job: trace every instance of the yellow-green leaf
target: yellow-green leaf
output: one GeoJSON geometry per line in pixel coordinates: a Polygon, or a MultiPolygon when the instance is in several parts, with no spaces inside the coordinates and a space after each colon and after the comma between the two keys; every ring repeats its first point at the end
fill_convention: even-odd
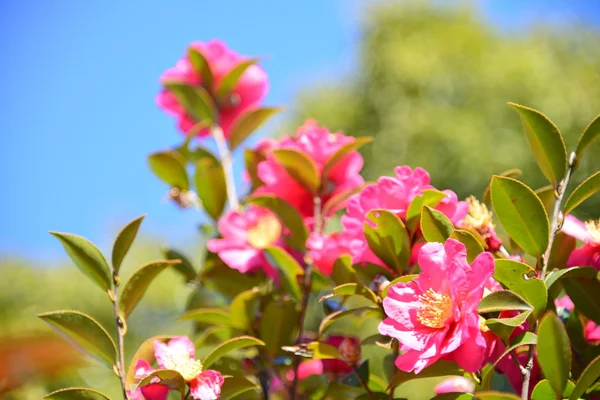
{"type": "Polygon", "coordinates": [[[454,230],[454,227],[451,221],[441,212],[429,206],[425,205],[422,210],[421,217],[421,227],[423,235],[428,242],[435,242],[444,243],[450,236],[454,230]]]}
{"type": "Polygon", "coordinates": [[[260,60],[257,58],[253,58],[241,62],[233,68],[225,75],[221,81],[217,90],[217,96],[221,101],[226,100],[226,97],[233,91],[239,80],[243,74],[251,65],[255,64],[260,60]]]}
{"type": "Polygon", "coordinates": [[[225,310],[218,308],[201,308],[189,311],[179,318],[181,320],[191,320],[202,323],[206,324],[215,325],[233,326],[229,312],[225,310]]]}
{"type": "Polygon", "coordinates": [[[156,370],[146,377],[141,380],[137,385],[136,389],[140,387],[145,386],[152,383],[154,384],[158,384],[169,387],[170,390],[178,391],[181,397],[181,400],[184,400],[187,387],[185,380],[180,373],[174,370],[162,369],[160,370],[156,370]]]}
{"type": "Polygon", "coordinates": [[[318,193],[321,183],[320,175],[314,161],[305,153],[298,150],[288,149],[278,149],[273,151],[273,155],[278,163],[280,164],[293,179],[307,190],[314,195],[318,193]]]}
{"type": "Polygon", "coordinates": [[[195,179],[196,191],[204,209],[213,220],[218,220],[224,210],[227,198],[225,175],[221,164],[217,158],[211,153],[203,148],[200,154],[197,149],[198,156],[195,164],[196,168],[195,179]]]}
{"type": "Polygon", "coordinates": [[[215,121],[216,107],[211,96],[203,86],[191,86],[187,84],[179,82],[165,82],[164,87],[175,96],[178,102],[196,122],[206,122],[209,124],[215,121]]]}
{"type": "Polygon", "coordinates": [[[245,112],[235,120],[229,134],[229,145],[232,152],[248,137],[270,118],[282,109],[278,107],[266,107],[250,110],[245,112]]]}
{"type": "Polygon", "coordinates": [[[586,200],[592,196],[600,190],[600,171],[593,175],[588,178],[577,187],[576,187],[567,200],[565,204],[564,211],[564,215],[569,213],[586,200]]]}
{"type": "Polygon", "coordinates": [[[586,128],[582,134],[577,144],[576,150],[577,160],[581,158],[582,154],[590,144],[600,136],[600,115],[598,115],[586,128]]]}
{"type": "Polygon", "coordinates": [[[410,240],[404,224],[400,218],[390,211],[384,210],[372,210],[365,216],[364,233],[368,244],[373,253],[387,265],[399,274],[403,274],[408,265],[411,253],[410,240]]]}
{"type": "Polygon", "coordinates": [[[333,168],[349,154],[353,151],[357,150],[366,144],[373,141],[373,137],[356,137],[353,141],[342,146],[334,153],[330,156],[323,167],[322,176],[324,179],[328,177],[333,168]]]}
{"type": "Polygon", "coordinates": [[[212,364],[219,359],[230,352],[244,348],[252,346],[264,346],[265,344],[262,340],[249,336],[241,336],[229,340],[225,342],[218,346],[209,353],[202,362],[203,368],[208,370],[212,364]]]}
{"type": "Polygon", "coordinates": [[[474,234],[466,230],[456,229],[451,233],[450,238],[454,239],[464,244],[466,248],[467,252],[467,260],[469,263],[473,262],[476,257],[481,253],[484,252],[484,248],[482,242],[480,238],[474,234]]]}
{"type": "Polygon", "coordinates": [[[213,80],[214,78],[209,64],[204,55],[194,48],[190,47],[188,50],[188,57],[196,73],[200,75],[202,81],[202,85],[211,93],[213,89],[213,80]]]}
{"type": "Polygon", "coordinates": [[[110,398],[102,393],[96,390],[87,388],[77,387],[66,388],[57,390],[45,396],[44,395],[44,399],[57,400],[110,400],[110,398]]]}
{"type": "Polygon", "coordinates": [[[158,178],[171,187],[177,188],[184,191],[189,190],[189,181],[187,172],[185,168],[186,161],[179,153],[172,151],[168,151],[164,152],[157,152],[149,155],[148,162],[151,170],[158,178]]]}
{"type": "Polygon", "coordinates": [[[600,376],[600,355],[590,362],[582,373],[581,373],[569,398],[569,400],[577,400],[585,393],[587,389],[593,385],[600,376]]]}
{"type": "Polygon", "coordinates": [[[115,273],[118,273],[120,266],[135,238],[145,215],[143,215],[128,223],[119,233],[114,243],[112,253],[112,265],[115,273]]]}
{"type": "Polygon", "coordinates": [[[495,261],[495,267],[494,278],[510,290],[520,296],[530,304],[533,308],[533,314],[536,319],[540,318],[543,314],[546,308],[547,302],[547,290],[544,282],[536,278],[536,271],[526,264],[511,260],[499,259],[495,261]]]}
{"type": "Polygon", "coordinates": [[[544,375],[550,383],[556,394],[556,398],[562,398],[569,376],[571,365],[571,354],[569,337],[563,324],[559,318],[552,312],[547,312],[540,321],[537,333],[538,338],[537,345],[537,357],[544,375]]]}
{"type": "Polygon", "coordinates": [[[230,400],[228,399],[238,398],[238,396],[249,391],[258,390],[259,386],[251,382],[245,378],[236,376],[232,376],[230,377],[225,377],[224,383],[221,390],[221,395],[219,396],[219,400],[230,400]]]}
{"type": "Polygon", "coordinates": [[[296,300],[300,301],[302,297],[302,291],[297,278],[304,275],[304,270],[292,256],[280,247],[270,247],[263,250],[269,261],[274,267],[278,268],[282,271],[291,290],[296,300]]]}

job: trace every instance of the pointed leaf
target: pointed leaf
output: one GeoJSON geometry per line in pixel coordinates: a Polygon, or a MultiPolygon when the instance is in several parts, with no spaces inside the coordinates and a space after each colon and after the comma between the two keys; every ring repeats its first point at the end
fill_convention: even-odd
{"type": "Polygon", "coordinates": [[[466,248],[467,252],[467,260],[470,264],[480,253],[484,252],[484,248],[481,242],[481,239],[476,236],[472,233],[466,230],[456,229],[451,233],[450,238],[454,239],[464,244],[466,248]]]}
{"type": "Polygon", "coordinates": [[[564,269],[550,272],[545,279],[548,290],[550,290],[556,282],[562,279],[573,278],[582,278],[595,279],[597,272],[595,268],[591,267],[572,267],[564,269]]]}
{"type": "Polygon", "coordinates": [[[190,47],[188,50],[188,58],[193,67],[195,71],[201,78],[202,85],[210,92],[212,91],[213,83],[214,78],[209,64],[204,55],[194,48],[190,47]]]}
{"type": "Polygon", "coordinates": [[[209,152],[205,150],[198,157],[195,165],[196,167],[195,179],[196,191],[204,209],[215,221],[218,220],[224,210],[227,198],[225,175],[221,164],[217,158],[209,152]]]}
{"type": "Polygon", "coordinates": [[[570,396],[569,395],[569,400],[576,400],[583,396],[587,389],[591,387],[600,377],[600,356],[598,356],[588,364],[584,371],[580,375],[570,396]]]}
{"type": "Polygon", "coordinates": [[[408,265],[411,251],[409,238],[405,227],[400,218],[390,211],[384,210],[372,210],[365,216],[364,232],[368,245],[375,255],[383,261],[388,266],[393,269],[399,274],[403,274],[408,265]]]}
{"type": "Polygon", "coordinates": [[[423,235],[428,242],[435,242],[444,243],[452,233],[454,231],[454,227],[451,221],[441,212],[432,208],[429,206],[425,205],[422,210],[421,217],[421,227],[423,235]]]}
{"type": "Polygon", "coordinates": [[[207,324],[214,325],[233,326],[229,312],[225,310],[217,308],[202,308],[198,309],[195,309],[185,313],[185,314],[178,319],[183,320],[191,320],[202,323],[207,324]]]}
{"type": "MultiPolygon", "coordinates": [[[[593,175],[588,178],[577,187],[572,193],[569,197],[565,204],[564,210],[564,214],[568,214],[573,210],[579,205],[599,191],[600,191],[600,171],[593,175]]],[[[600,123],[599,125],[599,132],[600,130],[600,123]]]]}
{"type": "Polygon", "coordinates": [[[139,268],[129,279],[125,285],[120,298],[120,310],[124,317],[127,318],[135,308],[144,295],[149,286],[158,274],[168,267],[181,263],[179,260],[158,260],[149,263],[139,268]]]}
{"type": "Polygon", "coordinates": [[[171,187],[177,188],[185,191],[189,190],[189,181],[186,169],[185,168],[185,160],[179,153],[172,151],[168,151],[164,152],[157,152],[149,155],[148,162],[151,170],[158,178],[171,187]]]}
{"type": "Polygon", "coordinates": [[[247,331],[256,317],[256,313],[255,306],[257,302],[257,298],[260,294],[259,288],[252,288],[254,289],[247,290],[240,293],[232,299],[230,307],[230,315],[233,326],[241,330],[247,331]]]}
{"type": "MultiPolygon", "coordinates": [[[[513,178],[514,179],[519,180],[523,173],[520,169],[510,169],[505,171],[498,174],[498,176],[513,178]]],[[[483,193],[483,201],[486,206],[490,207],[491,205],[491,193],[490,188],[491,182],[490,180],[490,184],[487,185],[483,193]]]]}
{"type": "Polygon", "coordinates": [[[71,259],[79,269],[101,288],[106,292],[112,287],[111,283],[112,279],[110,269],[106,260],[100,250],[92,243],[86,239],[80,236],[67,233],[54,232],[50,231],[51,234],[60,240],[65,250],[71,259]]]}
{"type": "Polygon", "coordinates": [[[255,191],[259,187],[264,184],[261,180],[258,175],[258,164],[266,159],[264,153],[258,150],[248,149],[244,149],[244,160],[246,168],[252,184],[250,190],[251,193],[255,191]]]}
{"type": "Polygon", "coordinates": [[[47,322],[50,326],[67,340],[86,353],[97,359],[109,367],[112,368],[116,361],[116,346],[108,333],[99,323],[89,316],[81,312],[68,310],[57,311],[38,314],[38,317],[47,322]]]}
{"type": "Polygon", "coordinates": [[[543,205],[540,200],[530,188],[520,182],[510,178],[494,176],[491,185],[492,201],[495,212],[502,225],[511,238],[524,250],[530,254],[539,257],[544,253],[548,245],[549,237],[549,221],[543,205]]]}
{"type": "Polygon", "coordinates": [[[320,301],[336,296],[349,296],[354,295],[361,296],[374,303],[378,304],[378,299],[375,293],[370,289],[360,284],[356,283],[347,283],[336,287],[333,289],[333,293],[322,297],[320,301]]]}
{"type": "Polygon", "coordinates": [[[317,359],[343,359],[339,352],[338,348],[328,344],[320,342],[312,342],[306,345],[306,349],[312,353],[310,358],[317,359]]]}
{"type": "Polygon", "coordinates": [[[406,219],[406,226],[412,233],[416,229],[420,222],[422,210],[425,205],[432,207],[436,207],[447,195],[446,193],[433,189],[425,189],[421,196],[416,196],[412,201],[407,210],[406,219]]]}
{"type": "Polygon", "coordinates": [[[241,62],[229,71],[223,78],[217,90],[217,96],[221,101],[225,99],[233,91],[237,84],[239,80],[247,69],[252,65],[256,64],[260,60],[257,58],[253,58],[241,62]]]}
{"type": "Polygon", "coordinates": [[[269,262],[273,267],[278,268],[282,271],[296,300],[300,301],[302,297],[302,291],[297,277],[304,276],[304,270],[292,256],[284,250],[279,247],[270,247],[263,250],[269,262]]]}
{"type": "Polygon", "coordinates": [[[200,122],[205,122],[209,124],[215,121],[216,107],[212,98],[205,88],[201,86],[191,86],[184,83],[176,82],[165,82],[164,84],[165,88],[175,96],[178,102],[195,121],[200,122]]]}
{"type": "Polygon", "coordinates": [[[353,268],[352,267],[352,257],[349,255],[341,255],[334,263],[331,277],[336,285],[341,285],[350,282],[357,282],[357,278],[353,268]]]}
{"type": "MultiPolygon", "coordinates": [[[[534,389],[532,393],[531,400],[540,400],[555,399],[556,395],[550,383],[546,378],[537,384],[534,389]]],[[[566,388],[563,394],[563,397],[568,397],[572,391],[574,386],[573,382],[569,381],[568,380],[566,388]]]]}
{"type": "Polygon", "coordinates": [[[264,342],[256,338],[249,336],[241,336],[229,340],[223,343],[211,351],[205,358],[202,362],[203,369],[209,369],[212,364],[225,355],[233,351],[252,346],[263,346],[266,344],[264,342]]]}
{"type": "Polygon", "coordinates": [[[538,111],[530,108],[512,103],[509,103],[522,117],[525,132],[527,139],[535,160],[543,173],[551,183],[555,185],[562,180],[566,172],[567,164],[567,155],[565,145],[559,130],[545,115],[538,111]]]}
{"type": "Polygon", "coordinates": [[[600,324],[600,296],[598,295],[600,292],[600,282],[595,279],[562,279],[563,286],[567,294],[574,303],[576,308],[588,318],[592,320],[597,324],[600,324]]]}
{"type": "Polygon", "coordinates": [[[556,199],[556,192],[555,188],[551,185],[547,185],[534,191],[534,192],[538,197],[541,201],[548,216],[550,216],[553,211],[556,199]]]}
{"type": "Polygon", "coordinates": [[[187,387],[185,380],[180,373],[174,370],[160,369],[161,370],[156,370],[146,377],[139,381],[136,389],[140,387],[145,386],[149,384],[158,384],[168,386],[170,390],[174,390],[179,392],[182,400],[184,400],[187,387]]]}
{"type": "Polygon", "coordinates": [[[500,290],[491,293],[484,297],[482,299],[478,307],[478,312],[481,313],[497,312],[507,310],[531,311],[534,308],[521,297],[510,291],[506,290],[500,290]]]}
{"type": "Polygon", "coordinates": [[[113,246],[112,257],[112,263],[115,273],[118,273],[121,264],[136,236],[143,219],[146,215],[143,215],[130,222],[121,230],[116,239],[113,246]]]}
{"type": "Polygon", "coordinates": [[[530,304],[533,308],[533,315],[538,320],[543,314],[546,308],[547,302],[547,290],[544,282],[536,278],[536,271],[526,264],[511,260],[499,259],[495,261],[495,267],[494,278],[510,290],[520,296],[530,304]]]}
{"type": "Polygon", "coordinates": [[[296,335],[298,328],[298,312],[296,309],[296,304],[292,299],[280,301],[273,300],[268,303],[264,311],[261,321],[259,333],[262,340],[264,340],[267,354],[272,357],[278,354],[283,353],[282,346],[292,344],[296,335]]]}
{"type": "Polygon", "coordinates": [[[102,393],[93,389],[78,387],[71,387],[57,390],[45,396],[44,395],[44,399],[59,400],[110,400],[110,398],[102,393]]]}
{"type": "Polygon", "coordinates": [[[338,311],[328,315],[322,320],[319,328],[319,332],[321,335],[336,321],[342,318],[347,316],[354,315],[365,318],[368,317],[381,317],[381,312],[378,306],[370,306],[368,307],[362,307],[346,310],[338,311]]]}
{"type": "Polygon", "coordinates": [[[569,377],[569,373],[571,365],[571,355],[569,338],[563,324],[557,316],[552,312],[547,312],[540,321],[537,333],[538,338],[537,349],[537,357],[543,373],[550,383],[556,394],[556,398],[561,398],[566,386],[569,377]]]}
{"type": "Polygon", "coordinates": [[[179,252],[173,249],[163,248],[161,250],[164,256],[168,260],[178,260],[181,262],[173,267],[182,274],[187,282],[195,280],[197,274],[195,269],[189,259],[179,252]]]}
{"type": "Polygon", "coordinates": [[[578,161],[581,158],[582,154],[590,144],[600,136],[600,114],[587,126],[580,138],[577,144],[576,151],[578,161]]]}
{"type": "Polygon", "coordinates": [[[317,167],[312,159],[305,153],[297,150],[289,149],[278,149],[273,151],[273,155],[276,160],[296,182],[302,186],[312,194],[316,195],[318,192],[321,184],[320,177],[317,167]]]}
{"type": "Polygon", "coordinates": [[[373,137],[356,137],[353,141],[342,146],[334,153],[330,156],[328,160],[326,161],[322,171],[322,177],[327,178],[336,165],[344,159],[348,155],[352,152],[357,150],[366,144],[373,141],[373,137]]]}
{"type": "Polygon", "coordinates": [[[247,111],[237,118],[234,122],[229,134],[229,142],[230,150],[233,151],[247,138],[270,118],[281,110],[281,108],[275,107],[267,107],[263,108],[260,108],[247,111]]]}
{"type": "Polygon", "coordinates": [[[360,186],[358,187],[339,192],[333,195],[327,200],[322,209],[322,215],[328,216],[342,209],[346,206],[348,199],[353,195],[360,192],[364,186],[360,186]]]}
{"type": "Polygon", "coordinates": [[[220,395],[219,400],[227,400],[235,398],[240,395],[247,392],[252,390],[256,390],[261,389],[257,385],[251,382],[245,378],[236,376],[226,377],[222,386],[220,395]]]}

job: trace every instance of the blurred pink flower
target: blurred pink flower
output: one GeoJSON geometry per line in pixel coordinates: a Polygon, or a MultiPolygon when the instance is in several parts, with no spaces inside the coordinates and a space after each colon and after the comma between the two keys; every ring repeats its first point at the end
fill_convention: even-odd
{"type": "Polygon", "coordinates": [[[434,390],[436,394],[453,393],[472,393],[475,389],[475,385],[473,381],[464,377],[460,376],[454,376],[444,380],[436,386],[434,390]]]}
{"type": "Polygon", "coordinates": [[[575,249],[571,254],[567,262],[567,267],[580,266],[589,266],[600,270],[600,221],[593,221],[583,222],[571,215],[566,215],[563,225],[562,231],[568,235],[584,242],[585,244],[579,248],[575,249]]]}
{"type": "Polygon", "coordinates": [[[349,246],[350,246],[351,239],[348,234],[343,231],[331,234],[322,234],[315,232],[311,233],[306,243],[309,252],[309,256],[316,266],[319,271],[325,275],[330,276],[333,272],[333,266],[336,260],[341,256],[345,254],[350,254],[349,246]]]}
{"type": "Polygon", "coordinates": [[[399,339],[404,352],[396,360],[397,367],[404,371],[417,373],[442,358],[456,362],[460,367],[469,372],[474,372],[481,368],[485,360],[487,342],[482,334],[477,307],[482,297],[485,284],[494,272],[494,260],[491,254],[487,252],[479,254],[470,266],[466,259],[466,248],[462,243],[449,238],[445,244],[437,243],[428,243],[423,246],[419,254],[418,262],[422,272],[416,279],[408,283],[401,282],[389,288],[388,296],[383,301],[384,310],[388,317],[379,326],[379,333],[399,339]]]}
{"type": "MultiPolygon", "coordinates": [[[[298,379],[303,380],[314,375],[324,375],[329,379],[335,380],[352,372],[353,368],[347,361],[338,359],[311,359],[313,360],[303,361],[299,364],[298,373],[298,379]]],[[[332,335],[324,342],[339,349],[343,354],[350,355],[350,351],[349,347],[352,347],[352,355],[354,358],[354,363],[358,362],[360,355],[360,339],[353,337],[348,337],[340,335],[332,335]]],[[[287,379],[293,380],[293,372],[292,370],[287,379]]]]}
{"type": "MultiPolygon", "coordinates": [[[[213,40],[206,43],[200,42],[194,42],[189,46],[205,56],[213,75],[214,79],[212,87],[206,87],[206,82],[202,82],[202,78],[194,69],[187,53],[177,62],[175,66],[165,71],[161,77],[161,82],[178,82],[198,86],[203,85],[213,96],[225,76],[235,67],[249,58],[241,56],[231,50],[222,42],[218,40],[213,40]]],[[[242,114],[250,109],[258,107],[268,90],[268,78],[263,69],[257,65],[251,65],[244,72],[231,93],[227,98],[215,100],[218,110],[218,121],[223,130],[225,136],[227,137],[234,121],[242,114]]],[[[164,88],[157,97],[157,103],[168,113],[177,117],[180,130],[186,134],[196,123],[192,117],[188,115],[172,93],[164,88]]],[[[210,133],[208,129],[203,129],[198,136],[205,136],[210,133]]]]}
{"type": "MultiPolygon", "coordinates": [[[[583,332],[584,337],[589,344],[593,345],[600,345],[600,326],[593,321],[589,320],[585,324],[583,332]]],[[[568,318],[568,315],[574,311],[575,305],[568,296],[563,296],[560,298],[555,300],[555,305],[558,315],[564,317],[566,313],[568,318]]]]}

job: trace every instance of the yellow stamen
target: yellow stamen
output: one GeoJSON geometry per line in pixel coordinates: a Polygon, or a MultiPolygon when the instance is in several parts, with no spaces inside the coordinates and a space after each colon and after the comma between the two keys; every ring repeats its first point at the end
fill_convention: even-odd
{"type": "Polygon", "coordinates": [[[191,359],[187,352],[174,351],[169,349],[163,357],[163,364],[165,368],[179,372],[186,381],[190,381],[196,378],[202,371],[202,363],[198,360],[191,359]]]}
{"type": "Polygon", "coordinates": [[[272,214],[267,214],[260,217],[256,224],[247,231],[247,242],[253,247],[257,249],[264,249],[274,244],[281,237],[282,227],[276,216],[272,214]]]}
{"type": "Polygon", "coordinates": [[[591,237],[593,242],[600,243],[600,219],[596,221],[592,220],[585,222],[585,226],[587,231],[591,237]]]}
{"type": "Polygon", "coordinates": [[[446,322],[452,315],[453,302],[449,296],[437,293],[431,288],[426,292],[418,297],[418,298],[421,303],[417,313],[417,320],[424,325],[431,328],[443,328],[446,322]]]}
{"type": "Polygon", "coordinates": [[[490,226],[494,227],[492,220],[492,213],[488,210],[486,205],[480,202],[473,196],[469,196],[466,200],[469,206],[468,213],[461,222],[461,225],[466,228],[475,230],[483,235],[487,234],[490,226]]]}

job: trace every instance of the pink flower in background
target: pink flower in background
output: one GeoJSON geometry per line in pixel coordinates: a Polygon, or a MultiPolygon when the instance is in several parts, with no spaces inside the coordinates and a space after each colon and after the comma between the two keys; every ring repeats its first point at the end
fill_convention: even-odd
{"type": "MultiPolygon", "coordinates": [[[[202,81],[200,74],[195,71],[186,53],[183,58],[178,61],[175,66],[165,71],[161,77],[161,83],[178,82],[196,86],[204,86],[213,96],[225,76],[235,67],[249,58],[241,56],[231,50],[222,41],[214,40],[206,43],[200,42],[194,42],[189,46],[205,56],[213,75],[214,79],[212,87],[206,87],[206,82],[202,81]]],[[[251,65],[244,72],[230,95],[223,99],[216,99],[218,111],[220,123],[226,138],[234,121],[242,114],[250,109],[258,107],[268,90],[268,79],[266,73],[257,65],[251,65]]],[[[164,88],[157,97],[157,104],[170,114],[178,118],[179,128],[186,134],[196,123],[192,117],[188,115],[172,93],[164,88]]],[[[205,136],[209,134],[209,129],[203,129],[198,136],[205,136]]]]}
{"type": "Polygon", "coordinates": [[[416,279],[408,283],[402,282],[390,287],[383,304],[387,317],[379,326],[379,333],[399,339],[404,352],[396,360],[397,367],[404,371],[418,373],[441,358],[455,362],[467,372],[476,372],[485,361],[487,342],[482,334],[477,307],[482,297],[485,284],[494,272],[494,260],[490,252],[480,253],[470,266],[466,258],[466,248],[462,243],[449,238],[445,244],[437,243],[426,243],[419,253],[418,262],[422,272],[416,279]]]}
{"type": "Polygon", "coordinates": [[[244,211],[229,211],[218,221],[218,229],[223,238],[210,239],[207,243],[207,248],[212,252],[218,254],[222,261],[230,267],[244,273],[252,272],[262,269],[271,277],[277,274],[267,261],[263,253],[263,249],[281,242],[282,227],[280,222],[272,212],[265,208],[255,206],[251,206],[244,211]]]}
{"type": "MultiPolygon", "coordinates": [[[[600,325],[597,325],[594,321],[589,320],[585,324],[583,332],[585,340],[592,345],[600,345],[600,325]]],[[[557,314],[562,318],[566,319],[573,312],[575,305],[568,296],[564,296],[559,299],[555,299],[555,306],[557,310],[557,314]]]]}
{"type": "Polygon", "coordinates": [[[434,390],[436,394],[453,393],[473,393],[475,389],[475,385],[473,381],[464,377],[460,376],[454,376],[444,380],[436,386],[434,390]]]}
{"type": "MultiPolygon", "coordinates": [[[[317,171],[322,175],[325,165],[332,155],[343,146],[354,142],[356,139],[340,133],[332,133],[312,120],[308,120],[299,128],[295,137],[283,137],[277,141],[272,141],[260,144],[267,155],[267,159],[258,164],[258,175],[264,185],[257,190],[258,194],[270,193],[285,200],[294,206],[310,225],[314,212],[314,203],[313,196],[301,185],[291,177],[268,150],[289,149],[300,151],[312,161],[317,171]]],[[[322,180],[321,204],[323,205],[333,196],[359,187],[365,183],[359,173],[363,165],[363,159],[357,151],[351,151],[334,166],[322,180]]],[[[340,202],[337,209],[330,210],[332,213],[345,206],[345,202],[340,202]]]]}
{"type": "Polygon", "coordinates": [[[449,218],[453,225],[457,226],[464,218],[467,214],[469,209],[469,204],[465,201],[459,201],[457,195],[453,191],[449,190],[442,191],[447,195],[441,201],[435,208],[436,210],[440,211],[449,218]]]}
{"type": "Polygon", "coordinates": [[[567,262],[567,267],[580,266],[590,266],[600,270],[600,220],[596,221],[583,222],[571,215],[566,215],[563,225],[562,231],[568,235],[584,242],[585,244],[579,248],[575,249],[571,254],[567,262]]]}
{"type": "MultiPolygon", "coordinates": [[[[347,362],[357,363],[360,358],[360,339],[353,337],[348,337],[340,335],[330,335],[324,343],[338,348],[343,355],[350,356],[352,360],[328,359],[314,359],[301,362],[298,369],[298,379],[303,380],[314,375],[324,375],[329,379],[337,379],[346,375],[352,372],[354,368],[347,362]]],[[[293,380],[293,372],[291,371],[290,380],[293,380]]]]}
{"type": "Polygon", "coordinates": [[[351,240],[348,234],[342,231],[337,233],[329,234],[322,234],[315,232],[311,233],[306,243],[309,252],[309,256],[312,260],[320,272],[330,277],[333,272],[333,266],[336,260],[341,256],[345,254],[350,254],[349,248],[351,240]]]}

